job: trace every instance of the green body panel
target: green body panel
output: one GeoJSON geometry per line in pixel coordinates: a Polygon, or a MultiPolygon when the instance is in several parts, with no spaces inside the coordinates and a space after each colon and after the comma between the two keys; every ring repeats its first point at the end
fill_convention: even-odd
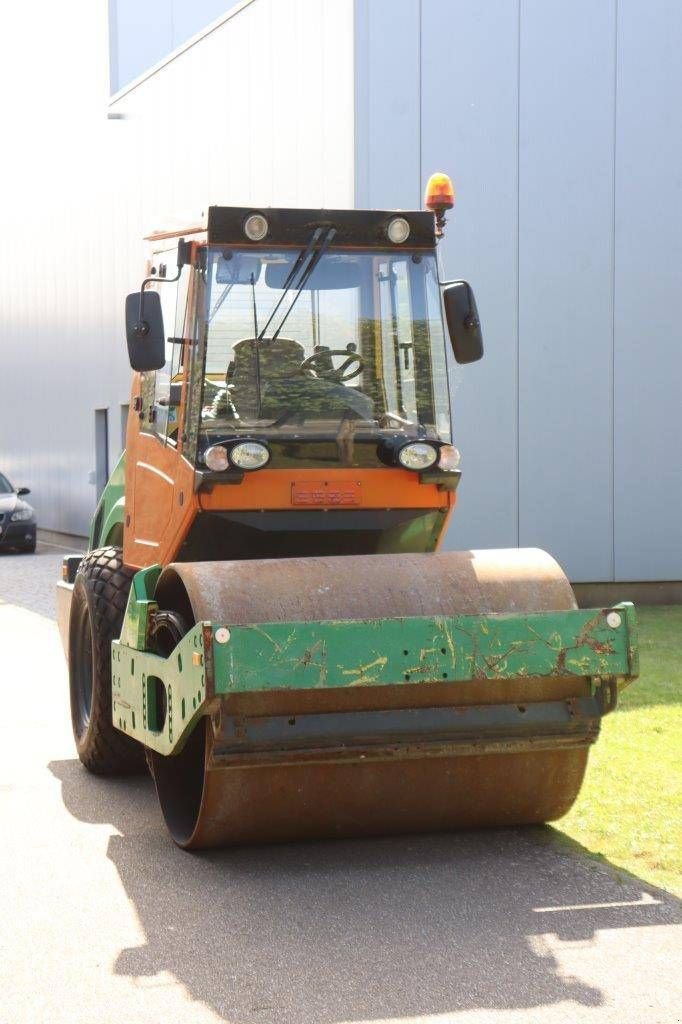
{"type": "Polygon", "coordinates": [[[112,642],[112,711],[114,725],[122,731],[140,741],[146,746],[162,754],[169,754],[180,750],[205,708],[207,683],[204,662],[204,635],[201,624],[194,627],[181,641],[168,659],[138,649],[121,641],[112,642]],[[156,680],[161,680],[166,692],[166,711],[161,729],[156,727],[159,723],[157,706],[158,688],[156,680]]]}
{"type": "Polygon", "coordinates": [[[89,539],[89,551],[113,542],[122,545],[122,535],[125,513],[125,468],[126,460],[124,451],[121,455],[103,491],[92,521],[89,539]]]}
{"type": "Polygon", "coordinates": [[[302,623],[276,623],[231,627],[228,643],[214,642],[215,694],[263,690],[327,688],[440,681],[459,682],[474,680],[564,676],[632,677],[637,672],[635,647],[633,642],[634,610],[631,605],[605,610],[581,610],[519,615],[498,615],[354,620],[302,623]],[[609,614],[620,621],[616,629],[607,624],[609,614]]]}
{"type": "Polygon", "coordinates": [[[150,614],[157,610],[157,605],[153,597],[156,585],[161,572],[161,566],[155,565],[138,571],[133,578],[120,638],[123,644],[140,651],[145,650],[147,642],[147,634],[150,614]]]}
{"type": "Polygon", "coordinates": [[[572,610],[530,614],[518,614],[277,623],[237,626],[221,623],[197,623],[166,659],[146,650],[149,618],[157,608],[152,595],[161,568],[157,566],[135,574],[120,640],[112,643],[112,687],[114,724],[161,754],[178,752],[201,714],[212,710],[212,705],[231,694],[272,690],[297,690],[439,682],[456,684],[473,680],[569,676],[590,677],[595,684],[631,681],[638,673],[635,611],[628,603],[608,609],[572,610]],[[163,729],[155,729],[154,690],[149,678],[164,683],[169,711],[163,729]]]}

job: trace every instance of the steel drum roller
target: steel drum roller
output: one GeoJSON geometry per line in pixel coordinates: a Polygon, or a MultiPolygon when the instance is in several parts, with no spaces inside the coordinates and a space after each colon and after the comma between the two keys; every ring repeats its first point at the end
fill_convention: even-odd
{"type": "MultiPolygon", "coordinates": [[[[370,760],[297,762],[294,753],[288,763],[242,767],[224,766],[220,761],[221,715],[203,718],[180,754],[168,757],[149,755],[164,816],[176,842],[188,848],[321,837],[380,834],[540,822],[556,819],[569,809],[579,790],[587,762],[588,745],[568,748],[420,757],[414,750],[394,751],[388,760],[370,760]]],[[[574,609],[577,605],[570,585],[558,564],[547,553],[534,549],[264,560],[170,564],[162,573],[155,594],[160,609],[177,612],[189,626],[198,621],[240,625],[261,623],[441,615],[517,614],[574,609]]],[[[224,715],[267,715],[528,702],[588,695],[589,680],[574,676],[449,683],[438,682],[323,690],[267,691],[224,698],[224,715]]]]}

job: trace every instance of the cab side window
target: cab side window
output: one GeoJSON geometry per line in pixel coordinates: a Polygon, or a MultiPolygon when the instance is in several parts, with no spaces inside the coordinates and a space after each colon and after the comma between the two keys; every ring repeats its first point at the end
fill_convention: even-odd
{"type": "Polygon", "coordinates": [[[166,361],[164,367],[157,371],[144,374],[143,393],[146,397],[147,414],[145,418],[149,425],[147,429],[155,434],[166,443],[176,445],[179,428],[180,396],[182,384],[182,345],[172,343],[168,339],[184,337],[189,277],[192,269],[188,266],[184,266],[179,281],[158,284],[157,289],[160,296],[166,339],[166,361]]]}

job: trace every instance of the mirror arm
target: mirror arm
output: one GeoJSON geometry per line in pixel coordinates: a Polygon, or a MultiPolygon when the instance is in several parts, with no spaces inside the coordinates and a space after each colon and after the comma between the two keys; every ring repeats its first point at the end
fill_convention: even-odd
{"type": "Polygon", "coordinates": [[[186,242],[184,238],[181,238],[178,243],[177,266],[177,273],[175,277],[171,278],[159,277],[155,276],[144,279],[140,288],[140,295],[138,313],[138,320],[135,326],[135,332],[138,337],[145,337],[149,331],[149,325],[144,319],[144,299],[145,289],[148,284],[153,282],[160,283],[176,283],[180,278],[183,266],[191,262],[191,252],[190,254],[191,243],[186,242]]]}

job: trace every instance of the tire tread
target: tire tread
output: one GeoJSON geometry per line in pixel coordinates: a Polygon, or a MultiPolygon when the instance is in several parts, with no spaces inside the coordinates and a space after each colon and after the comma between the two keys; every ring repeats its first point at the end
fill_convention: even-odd
{"type": "Polygon", "coordinates": [[[109,546],[88,553],[80,563],[76,579],[81,578],[89,594],[88,604],[92,623],[93,657],[93,686],[90,722],[81,740],[76,739],[80,759],[87,769],[95,774],[108,775],[130,774],[144,771],[146,766],[144,747],[114,727],[111,716],[111,641],[119,637],[135,570],[124,565],[120,548],[109,546]]]}

